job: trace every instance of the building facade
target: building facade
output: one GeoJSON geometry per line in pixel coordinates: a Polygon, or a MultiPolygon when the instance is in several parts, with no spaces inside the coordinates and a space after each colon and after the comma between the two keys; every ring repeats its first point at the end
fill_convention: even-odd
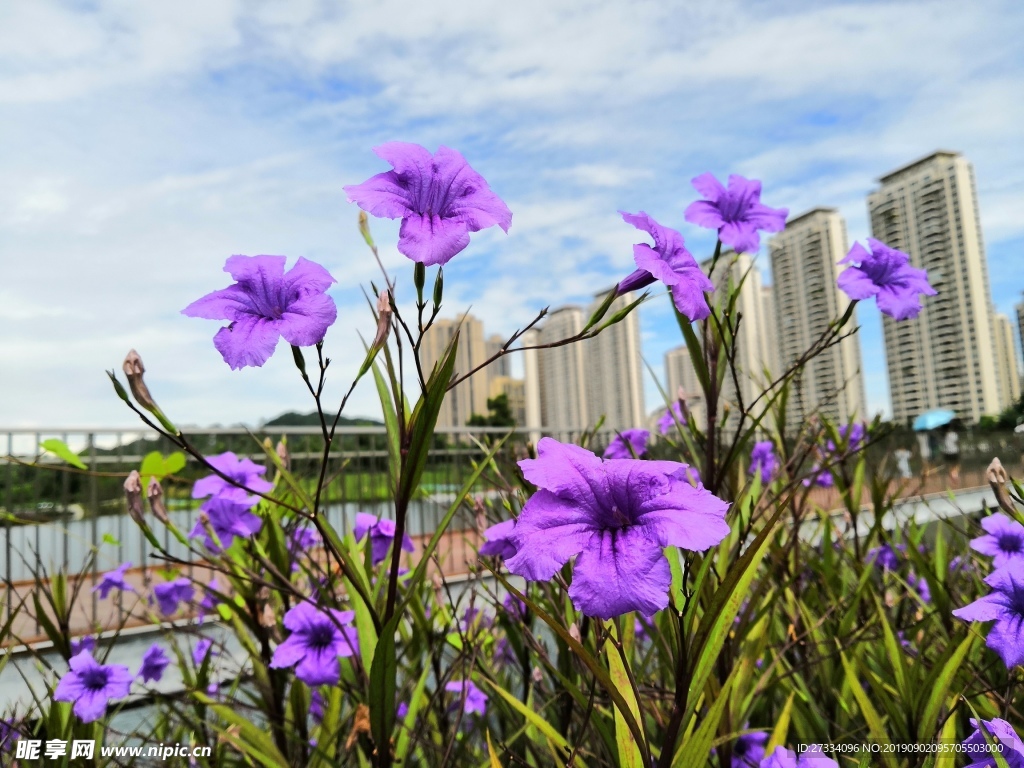
{"type": "Polygon", "coordinates": [[[914,267],[926,269],[938,295],[925,298],[923,310],[915,320],[897,322],[884,315],[883,324],[893,420],[908,423],[923,412],[939,408],[953,410],[962,420],[976,422],[981,416],[999,413],[998,367],[989,279],[981,231],[973,166],[957,152],[939,151],[880,177],[880,188],[867,197],[873,237],[908,254],[914,267]]]}
{"type": "MultiPolygon", "coordinates": [[[[466,314],[454,320],[438,318],[424,336],[421,346],[421,359],[424,377],[429,377],[433,365],[440,360],[453,335],[459,330],[459,342],[454,370],[456,376],[461,376],[487,360],[483,323],[471,315],[466,314]]],[[[442,404],[437,421],[438,427],[452,428],[465,426],[473,414],[488,415],[487,402],[489,394],[488,369],[483,369],[448,393],[442,404]]]]}
{"type": "MultiPolygon", "coordinates": [[[[777,375],[795,363],[828,331],[830,323],[847,311],[851,300],[837,288],[836,281],[841,268],[837,263],[849,251],[845,223],[835,208],[819,207],[789,220],[784,231],[770,239],[768,246],[771,264],[774,292],[772,323],[775,332],[773,336],[778,353],[777,375]]],[[[835,423],[847,423],[857,417],[867,417],[858,336],[853,334],[810,360],[793,383],[787,401],[786,426],[788,430],[798,429],[811,413],[820,412],[835,423]]],[[[856,328],[856,317],[846,329],[856,328]]]]}
{"type": "MultiPolygon", "coordinates": [[[[607,328],[594,338],[581,343],[586,371],[587,426],[592,426],[603,418],[602,430],[620,431],[644,426],[645,421],[644,398],[642,382],[642,363],[638,313],[634,310],[618,323],[607,328]]],[[[613,301],[604,317],[608,318],[624,308],[637,297],[627,292],[613,301]]],[[[587,310],[586,318],[590,317],[602,304],[608,294],[603,293],[597,295],[587,310]]]]}
{"type": "MultiPolygon", "coordinates": [[[[583,344],[570,344],[554,348],[539,350],[537,354],[537,375],[542,426],[554,434],[584,429],[588,424],[587,373],[583,344]]],[[[582,330],[585,320],[582,309],[577,306],[566,306],[550,312],[537,335],[538,343],[543,344],[554,342],[577,334],[582,330]]]]}
{"type": "Polygon", "coordinates": [[[996,347],[1000,377],[999,384],[1001,409],[1006,409],[1017,403],[1021,395],[1021,381],[1013,329],[1010,319],[1006,315],[995,313],[994,318],[996,333],[996,347]]]}

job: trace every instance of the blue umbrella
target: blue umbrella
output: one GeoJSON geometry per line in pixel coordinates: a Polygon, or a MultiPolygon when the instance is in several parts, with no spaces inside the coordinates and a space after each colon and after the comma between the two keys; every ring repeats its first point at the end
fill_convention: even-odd
{"type": "Polygon", "coordinates": [[[956,414],[952,411],[939,409],[923,413],[916,417],[913,423],[913,430],[918,431],[928,431],[948,424],[956,418],[956,414]]]}

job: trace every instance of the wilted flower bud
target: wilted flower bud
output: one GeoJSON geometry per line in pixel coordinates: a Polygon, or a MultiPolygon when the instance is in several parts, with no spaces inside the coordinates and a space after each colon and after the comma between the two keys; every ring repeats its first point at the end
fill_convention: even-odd
{"type": "Polygon", "coordinates": [[[280,459],[285,470],[290,469],[290,455],[285,440],[283,439],[276,444],[276,453],[279,458],[280,459]]]}
{"type": "Polygon", "coordinates": [[[143,510],[142,495],[141,476],[137,470],[133,470],[125,480],[124,485],[128,513],[136,523],[143,524],[143,510]]]}
{"type": "Polygon", "coordinates": [[[374,247],[374,242],[369,228],[368,217],[365,211],[360,211],[358,215],[358,228],[366,243],[372,248],[374,247]]]}
{"type": "Polygon", "coordinates": [[[157,407],[143,379],[145,371],[141,358],[133,348],[127,355],[123,363],[123,371],[127,378],[132,394],[140,406],[151,411],[157,407]]]}
{"type": "Polygon", "coordinates": [[[165,525],[169,523],[169,519],[163,499],[163,493],[161,485],[155,476],[151,476],[147,488],[147,496],[151,510],[155,518],[165,525]]]}
{"type": "Polygon", "coordinates": [[[390,331],[393,311],[392,313],[390,292],[386,289],[380,292],[377,302],[376,309],[378,316],[378,323],[376,333],[370,348],[380,350],[386,341],[390,331]]]}
{"type": "Polygon", "coordinates": [[[1013,517],[1015,513],[1012,503],[1007,493],[1006,486],[1009,480],[1008,474],[1002,465],[998,457],[995,457],[986,470],[986,477],[995,494],[998,503],[1001,508],[1013,517]]]}
{"type": "Polygon", "coordinates": [[[578,626],[574,621],[569,628],[569,634],[573,639],[579,643],[582,642],[581,638],[581,634],[578,626]]]}
{"type": "Polygon", "coordinates": [[[543,681],[543,673],[540,667],[537,666],[532,669],[532,678],[535,683],[539,683],[543,681]]]}

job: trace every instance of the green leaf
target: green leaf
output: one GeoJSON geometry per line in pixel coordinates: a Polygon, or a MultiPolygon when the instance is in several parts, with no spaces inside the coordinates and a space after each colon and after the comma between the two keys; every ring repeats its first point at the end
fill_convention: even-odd
{"type": "Polygon", "coordinates": [[[369,700],[371,733],[377,750],[389,750],[391,737],[394,726],[396,710],[395,697],[397,670],[395,635],[401,613],[396,613],[384,626],[378,639],[369,676],[369,700]]]}
{"type": "Polygon", "coordinates": [[[202,693],[194,692],[193,696],[201,703],[209,707],[221,718],[236,728],[238,736],[232,734],[231,729],[218,729],[218,737],[228,741],[242,753],[267,768],[288,768],[289,763],[277,748],[268,732],[250,722],[247,718],[227,705],[216,704],[215,700],[202,693]]]}
{"type": "Polygon", "coordinates": [[[165,457],[158,451],[148,453],[144,458],[139,470],[144,488],[151,477],[155,477],[157,481],[161,481],[166,477],[180,472],[186,466],[186,456],[180,452],[175,452],[165,457]]]}
{"type": "MultiPolygon", "coordinates": [[[[888,745],[890,741],[887,730],[883,721],[877,710],[875,709],[863,688],[854,666],[844,653],[840,650],[840,658],[845,671],[847,682],[855,698],[866,723],[873,742],[880,745],[888,745]]],[[[881,758],[889,768],[896,768],[893,753],[882,753],[881,758]]]]}
{"type": "Polygon", "coordinates": [[[486,567],[510,594],[526,603],[535,616],[549,626],[591,672],[618,709],[637,743],[642,747],[645,766],[650,763],[650,756],[641,726],[634,717],[628,703],[611,678],[604,666],[587,651],[562,625],[524,594],[517,589],[502,575],[485,563],[486,567]]]}
{"type": "Polygon", "coordinates": [[[446,351],[431,373],[426,385],[426,391],[415,407],[410,422],[410,440],[400,479],[398,500],[409,500],[418,486],[428,455],[441,406],[453,374],[459,341],[460,332],[456,331],[453,335],[446,351]]]}
{"type": "MultiPolygon", "coordinates": [[[[621,713],[615,709],[615,730],[620,768],[646,768],[640,748],[621,713]]],[[[620,690],[635,720],[640,723],[641,716],[634,686],[618,648],[611,647],[607,654],[611,679],[620,690]]]]}
{"type": "Polygon", "coordinates": [[[88,468],[78,455],[71,450],[63,441],[54,438],[45,440],[40,443],[40,447],[54,454],[67,463],[79,469],[87,470],[88,468]]]}
{"type": "Polygon", "coordinates": [[[397,478],[400,465],[399,434],[396,407],[389,392],[387,383],[376,362],[372,367],[375,383],[382,406],[388,444],[388,465],[392,490],[397,488],[397,478]]]}
{"type": "Polygon", "coordinates": [[[490,730],[486,728],[486,739],[488,750],[490,768],[503,768],[495,752],[491,738],[490,730]]]}
{"type": "Polygon", "coordinates": [[[735,682],[737,671],[741,668],[737,666],[733,670],[722,689],[715,698],[704,719],[690,738],[686,739],[680,749],[676,752],[672,764],[672,768],[688,768],[707,764],[714,737],[726,708],[732,688],[735,682]]]}
{"type": "Polygon", "coordinates": [[[108,533],[104,533],[102,538],[102,542],[116,547],[120,545],[120,543],[112,534],[108,533]]]}
{"type": "Polygon", "coordinates": [[[922,740],[930,738],[930,734],[935,730],[943,702],[956,675],[980,633],[976,627],[972,627],[967,636],[944,661],[940,660],[931,676],[925,682],[923,688],[928,694],[920,719],[919,734],[922,740]]]}
{"type": "Polygon", "coordinates": [[[524,717],[528,723],[535,727],[553,746],[567,755],[572,749],[566,740],[557,730],[534,709],[521,702],[518,698],[493,681],[485,678],[483,680],[489,687],[506,701],[513,709],[524,717]]]}
{"type": "Polygon", "coordinates": [[[774,752],[776,747],[785,745],[788,733],[796,691],[791,691],[783,710],[777,721],[770,738],[765,748],[765,754],[770,755],[774,752]]]}
{"type": "Polygon", "coordinates": [[[395,750],[395,764],[400,765],[405,765],[405,758],[409,747],[410,739],[417,717],[423,703],[426,699],[424,693],[428,680],[432,674],[432,668],[426,664],[409,701],[408,711],[404,719],[402,728],[397,738],[395,750]]]}
{"type": "Polygon", "coordinates": [[[775,525],[787,507],[778,504],[778,508],[743,554],[737,560],[711,599],[692,647],[698,648],[697,657],[689,685],[687,716],[692,715],[701,691],[711,672],[743,601],[750,593],[751,584],[761,562],[767,553],[775,525]]]}

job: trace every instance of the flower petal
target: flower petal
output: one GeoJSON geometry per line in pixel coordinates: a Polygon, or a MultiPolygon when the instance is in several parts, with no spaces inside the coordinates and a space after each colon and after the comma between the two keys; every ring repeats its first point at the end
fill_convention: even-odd
{"type": "Polygon", "coordinates": [[[248,295],[238,284],[220,290],[214,291],[188,305],[180,312],[187,316],[215,320],[227,320],[234,321],[247,316],[253,314],[252,303],[248,295]]]}
{"type": "Polygon", "coordinates": [[[323,266],[300,256],[296,262],[283,276],[283,283],[288,290],[296,295],[304,295],[308,293],[323,293],[336,281],[323,266]]]}
{"type": "Polygon", "coordinates": [[[598,497],[607,495],[606,483],[597,482],[593,479],[603,477],[603,463],[595,454],[579,446],[561,443],[549,437],[542,437],[537,446],[538,459],[523,459],[518,463],[526,480],[540,488],[550,491],[564,498],[571,498],[582,505],[599,506],[598,497]]]}
{"type": "Polygon", "coordinates": [[[966,606],[952,611],[953,616],[966,621],[989,621],[1003,616],[1006,611],[1003,599],[999,594],[990,594],[980,598],[966,606]]]}
{"type": "Polygon", "coordinates": [[[647,617],[668,606],[668,591],[671,581],[670,567],[660,546],[649,539],[641,528],[632,525],[623,528],[603,531],[595,535],[576,559],[569,595],[577,609],[587,615],[605,619],[613,618],[631,611],[637,611],[647,617]]]}
{"type": "Polygon", "coordinates": [[[246,317],[218,331],[214,338],[214,345],[232,369],[237,370],[247,366],[261,367],[274,352],[280,335],[278,330],[279,322],[255,317],[246,317]]]}
{"type": "Polygon", "coordinates": [[[279,255],[257,255],[253,256],[239,255],[233,255],[226,260],[224,271],[229,273],[236,282],[244,284],[253,283],[271,285],[279,284],[283,277],[287,257],[279,255]]]}
{"type": "Polygon", "coordinates": [[[725,223],[719,210],[714,203],[707,200],[699,200],[690,204],[686,209],[684,215],[685,220],[699,226],[711,229],[720,229],[725,223]]]}
{"type": "Polygon", "coordinates": [[[280,335],[290,344],[301,347],[311,346],[323,340],[328,327],[334,323],[337,318],[337,308],[333,299],[325,294],[310,293],[290,303],[288,307],[282,315],[279,327],[280,335]]]}
{"type": "Polygon", "coordinates": [[[656,540],[663,546],[675,546],[691,551],[704,551],[721,542],[731,531],[724,518],[729,505],[701,486],[697,487],[678,480],[673,483],[669,492],[652,498],[640,505],[637,522],[646,528],[650,537],[656,540]]]}
{"type": "Polygon", "coordinates": [[[432,159],[433,167],[437,167],[435,183],[441,182],[445,189],[446,202],[444,215],[456,217],[463,220],[471,231],[477,231],[497,224],[507,233],[511,223],[512,214],[505,203],[492,191],[485,179],[470,166],[460,152],[441,145],[432,159]]]}
{"type": "Polygon", "coordinates": [[[525,505],[509,538],[516,548],[516,554],[504,562],[510,572],[532,580],[548,580],[573,556],[583,549],[598,529],[591,510],[559,497],[543,489],[536,492],[525,505]]]}
{"type": "Polygon", "coordinates": [[[399,234],[398,250],[413,260],[428,266],[447,263],[451,258],[466,248],[470,241],[469,228],[465,222],[458,219],[447,219],[436,216],[413,214],[403,219],[399,234]]]}
{"type": "Polygon", "coordinates": [[[707,172],[696,177],[691,180],[692,185],[697,192],[710,201],[715,202],[726,193],[726,189],[711,172],[707,172]]]}
{"type": "Polygon", "coordinates": [[[851,266],[842,272],[837,279],[837,286],[842,290],[852,299],[863,300],[875,295],[879,292],[878,286],[871,280],[869,276],[858,267],[851,266]]]}

